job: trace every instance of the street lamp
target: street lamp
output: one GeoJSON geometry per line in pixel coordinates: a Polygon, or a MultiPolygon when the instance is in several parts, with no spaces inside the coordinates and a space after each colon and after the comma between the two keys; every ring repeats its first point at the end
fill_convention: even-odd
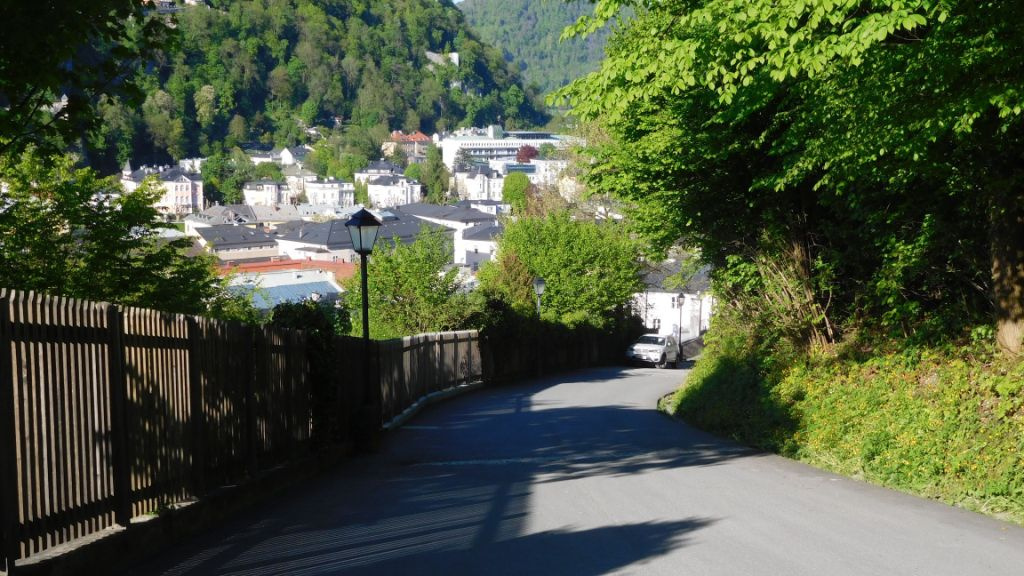
{"type": "Polygon", "coordinates": [[[534,290],[537,297],[537,309],[538,317],[541,313],[541,298],[545,290],[545,281],[542,277],[538,277],[534,279],[533,284],[534,290]]]}
{"type": "Polygon", "coordinates": [[[376,429],[379,424],[375,408],[376,400],[370,376],[370,341],[369,334],[367,256],[371,253],[382,222],[375,216],[364,208],[360,208],[345,224],[350,234],[353,250],[360,255],[361,270],[362,320],[364,350],[363,358],[364,399],[360,411],[358,433],[363,436],[363,448],[372,449],[375,442],[376,429]]]}

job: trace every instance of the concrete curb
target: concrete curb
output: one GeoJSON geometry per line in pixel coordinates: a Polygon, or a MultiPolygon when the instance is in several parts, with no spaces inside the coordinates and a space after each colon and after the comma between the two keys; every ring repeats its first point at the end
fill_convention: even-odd
{"type": "Polygon", "coordinates": [[[388,422],[383,425],[384,431],[392,431],[402,426],[424,408],[429,405],[446,399],[478,390],[485,386],[484,381],[478,381],[456,386],[429,394],[419,399],[408,408],[388,422]]]}

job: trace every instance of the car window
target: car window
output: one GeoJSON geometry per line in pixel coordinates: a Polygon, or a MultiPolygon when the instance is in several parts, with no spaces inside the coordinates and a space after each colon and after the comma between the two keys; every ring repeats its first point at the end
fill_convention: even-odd
{"type": "Polygon", "coordinates": [[[663,345],[665,341],[664,337],[650,336],[643,336],[637,340],[637,344],[652,344],[663,345]]]}

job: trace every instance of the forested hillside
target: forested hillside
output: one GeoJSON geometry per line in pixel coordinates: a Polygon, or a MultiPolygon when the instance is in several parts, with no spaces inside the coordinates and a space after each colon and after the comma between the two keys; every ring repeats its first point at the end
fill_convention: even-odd
{"type": "Polygon", "coordinates": [[[604,48],[608,33],[602,30],[586,38],[575,38],[562,42],[558,41],[563,29],[592,10],[591,4],[583,1],[568,3],[558,0],[464,0],[459,5],[473,29],[482,39],[503,52],[506,60],[519,70],[529,83],[538,87],[541,92],[550,92],[585,74],[596,70],[604,54],[604,48]]]}
{"type": "Polygon", "coordinates": [[[436,131],[463,125],[481,125],[501,120],[510,127],[544,123],[543,112],[499,53],[468,32],[462,13],[448,1],[424,0],[210,0],[210,6],[186,7],[172,16],[179,31],[178,41],[139,71],[145,99],[141,108],[123,105],[117,98],[104,99],[100,106],[103,122],[86,144],[92,164],[109,170],[129,159],[155,163],[209,153],[243,144],[293,145],[306,139],[306,127],[344,127],[345,144],[365,154],[374,153],[380,141],[393,129],[436,131]],[[428,51],[442,56],[457,51],[458,64],[441,57],[428,58],[428,51]]]}

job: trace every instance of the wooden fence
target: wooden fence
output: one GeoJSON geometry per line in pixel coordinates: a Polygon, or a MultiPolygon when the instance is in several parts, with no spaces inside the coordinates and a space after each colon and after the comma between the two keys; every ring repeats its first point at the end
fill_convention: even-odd
{"type": "MultiPolygon", "coordinates": [[[[117,525],[130,527],[132,519],[203,495],[217,487],[238,482],[309,452],[315,410],[306,338],[303,333],[111,305],[0,289],[0,522],[0,565],[13,572],[14,562],[117,525]]],[[[338,337],[333,344],[335,366],[330,379],[332,416],[346,423],[366,399],[363,384],[369,376],[382,424],[429,393],[480,379],[484,370],[476,331],[421,335],[376,343],[367,351],[359,339],[338,337]],[[360,366],[367,353],[373,360],[367,375],[360,366]]]]}

